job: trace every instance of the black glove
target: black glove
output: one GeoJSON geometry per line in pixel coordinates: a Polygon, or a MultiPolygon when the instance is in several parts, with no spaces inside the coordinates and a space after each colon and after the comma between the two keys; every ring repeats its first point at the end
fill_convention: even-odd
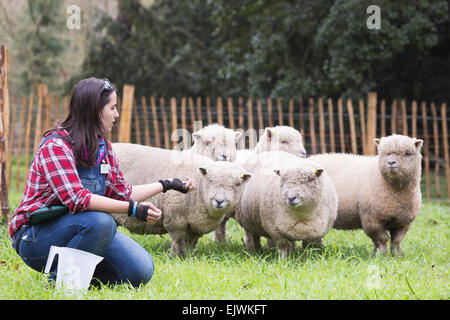
{"type": "Polygon", "coordinates": [[[146,221],[146,219],[148,215],[148,210],[151,208],[141,203],[136,201],[130,200],[129,203],[128,216],[133,216],[142,221],[146,221]]]}
{"type": "Polygon", "coordinates": [[[163,193],[164,193],[169,190],[175,190],[183,193],[187,193],[189,190],[185,183],[183,183],[180,179],[176,178],[172,178],[174,179],[166,180],[159,180],[163,187],[163,193]]]}

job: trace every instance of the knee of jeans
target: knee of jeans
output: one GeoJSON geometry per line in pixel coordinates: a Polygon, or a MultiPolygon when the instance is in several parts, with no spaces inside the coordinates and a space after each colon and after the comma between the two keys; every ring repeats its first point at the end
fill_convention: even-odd
{"type": "Polygon", "coordinates": [[[104,212],[94,211],[90,211],[85,213],[90,215],[89,216],[89,222],[90,228],[104,235],[110,235],[112,240],[116,232],[117,228],[117,226],[113,217],[109,214],[104,212]]]}
{"type": "Polygon", "coordinates": [[[152,259],[149,255],[148,257],[149,261],[145,264],[141,264],[137,270],[135,270],[132,276],[128,280],[134,287],[138,287],[139,285],[144,284],[143,285],[150,281],[154,273],[154,264],[152,259]]]}

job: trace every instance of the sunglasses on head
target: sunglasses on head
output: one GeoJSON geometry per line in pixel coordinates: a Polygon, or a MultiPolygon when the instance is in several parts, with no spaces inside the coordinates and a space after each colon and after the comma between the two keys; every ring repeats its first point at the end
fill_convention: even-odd
{"type": "Polygon", "coordinates": [[[110,81],[106,78],[103,79],[104,82],[101,93],[102,94],[106,91],[112,91],[114,88],[110,81]]]}

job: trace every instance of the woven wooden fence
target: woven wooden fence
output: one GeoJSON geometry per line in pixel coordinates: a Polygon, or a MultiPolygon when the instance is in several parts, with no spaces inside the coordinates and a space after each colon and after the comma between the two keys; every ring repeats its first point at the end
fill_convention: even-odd
{"type": "MultiPolygon", "coordinates": [[[[450,196],[450,177],[448,135],[447,103],[437,105],[433,102],[394,100],[389,102],[379,98],[376,93],[369,93],[366,100],[325,99],[321,98],[271,99],[233,99],[229,98],[189,97],[180,99],[157,97],[134,97],[134,86],[125,85],[122,91],[122,96],[118,98],[119,118],[118,125],[113,128],[110,138],[112,142],[130,142],[169,149],[183,143],[185,148],[190,147],[186,143],[191,133],[209,124],[218,123],[234,130],[241,130],[244,134],[239,147],[253,148],[266,126],[287,125],[298,129],[303,135],[306,149],[309,154],[329,152],[347,152],[356,154],[375,155],[376,149],[372,139],[396,133],[424,139],[423,158],[423,192],[426,199],[437,198],[449,200],[450,196]]],[[[19,162],[28,170],[31,159],[44,131],[54,126],[57,120],[63,119],[68,111],[69,97],[52,96],[45,85],[39,85],[36,94],[12,98],[10,117],[10,126],[7,174],[10,186],[20,191],[26,181],[27,173],[20,170],[19,162]]]]}

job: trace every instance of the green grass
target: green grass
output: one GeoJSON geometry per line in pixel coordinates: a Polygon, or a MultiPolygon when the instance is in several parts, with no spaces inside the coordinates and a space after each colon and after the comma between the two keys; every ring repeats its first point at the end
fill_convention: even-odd
{"type": "MultiPolygon", "coordinates": [[[[449,299],[449,226],[450,208],[445,203],[432,202],[425,203],[403,242],[404,256],[396,257],[377,255],[371,258],[372,243],[362,230],[352,231],[332,230],[324,239],[325,249],[321,252],[314,250],[298,250],[288,259],[282,260],[275,249],[265,249],[260,253],[245,249],[242,230],[233,219],[227,225],[228,241],[224,244],[213,243],[212,234],[203,236],[194,250],[183,260],[169,256],[170,236],[144,235],[130,234],[126,229],[118,228],[133,238],[151,253],[156,267],[154,276],[150,282],[136,289],[123,285],[89,290],[82,298],[103,300],[114,299],[267,299],[449,299]]],[[[0,299],[72,299],[54,288],[48,288],[46,276],[27,267],[11,246],[6,226],[0,226],[0,299]]],[[[10,194],[10,207],[15,210],[20,200],[21,194],[14,192],[10,194]]]]}

